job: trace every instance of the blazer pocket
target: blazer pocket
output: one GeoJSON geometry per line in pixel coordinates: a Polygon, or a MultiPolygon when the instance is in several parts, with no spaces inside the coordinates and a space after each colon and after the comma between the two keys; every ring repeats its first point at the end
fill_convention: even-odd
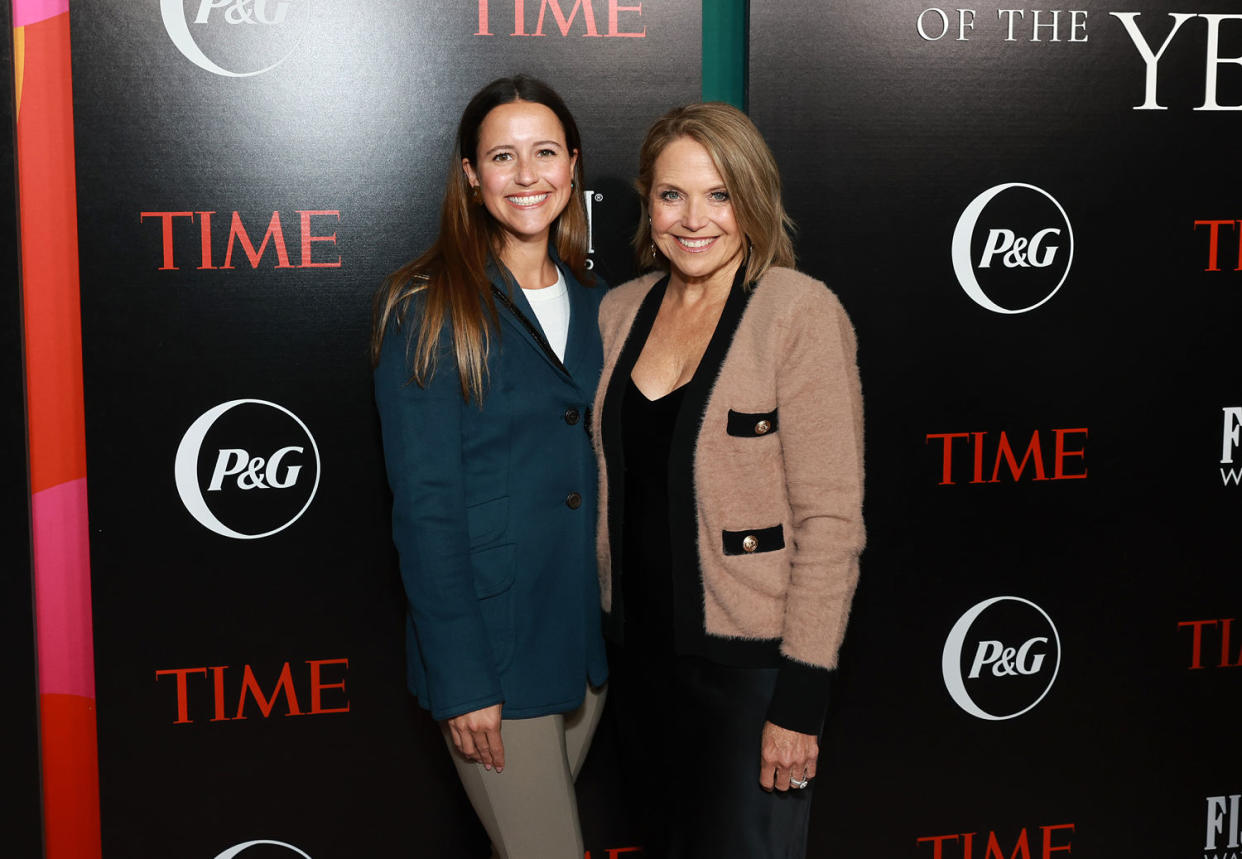
{"type": "Polygon", "coordinates": [[[784,549],[783,527],[779,524],[772,527],[739,531],[722,531],[722,548],[726,556],[755,554],[776,551],[784,549]]]}
{"type": "Polygon", "coordinates": [[[515,655],[515,644],[516,632],[514,594],[511,586],[504,590],[479,600],[479,607],[491,649],[495,666],[498,671],[503,671],[511,664],[515,655]]]}
{"type": "Polygon", "coordinates": [[[516,548],[514,544],[505,544],[471,552],[470,560],[475,596],[481,600],[508,590],[514,583],[514,559],[516,548]]]}
{"type": "Polygon", "coordinates": [[[467,507],[466,511],[469,540],[471,548],[494,540],[506,532],[508,521],[508,496],[504,496],[467,507]]]}
{"type": "Polygon", "coordinates": [[[778,429],[778,410],[775,409],[769,412],[755,413],[740,412],[730,409],[727,418],[727,434],[731,436],[751,438],[774,434],[778,429]]]}

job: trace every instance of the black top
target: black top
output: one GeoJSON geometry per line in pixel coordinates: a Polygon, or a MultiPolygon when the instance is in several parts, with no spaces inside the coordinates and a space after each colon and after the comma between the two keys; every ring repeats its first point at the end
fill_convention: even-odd
{"type": "Polygon", "coordinates": [[[668,489],[669,457],[673,428],[682,400],[684,385],[653,401],[649,400],[628,378],[622,406],[622,438],[625,467],[624,539],[622,576],[627,645],[640,648],[652,656],[671,655],[674,650],[674,594],[668,489]]]}

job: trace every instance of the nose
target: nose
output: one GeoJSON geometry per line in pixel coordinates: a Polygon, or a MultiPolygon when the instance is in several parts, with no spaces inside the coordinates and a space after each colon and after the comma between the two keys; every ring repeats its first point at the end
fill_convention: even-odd
{"type": "Polygon", "coordinates": [[[702,229],[708,225],[709,220],[706,201],[695,197],[690,197],[684,212],[683,223],[688,230],[695,231],[702,229]]]}
{"type": "Polygon", "coordinates": [[[537,180],[533,162],[531,159],[519,156],[515,180],[519,185],[528,186],[534,184],[537,180]]]}

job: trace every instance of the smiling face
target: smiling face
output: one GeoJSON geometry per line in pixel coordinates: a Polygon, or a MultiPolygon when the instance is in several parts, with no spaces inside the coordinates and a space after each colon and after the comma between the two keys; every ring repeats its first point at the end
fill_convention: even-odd
{"type": "Polygon", "coordinates": [[[571,183],[578,152],[568,150],[562,125],[551,109],[539,103],[516,101],[492,108],[480,126],[475,160],[464,158],[462,164],[469,183],[479,189],[484,206],[504,229],[510,241],[546,242],[552,224],[565,208],[572,192],[571,183]]]}
{"type": "Polygon", "coordinates": [[[728,287],[743,257],[744,237],[735,217],[728,191],[707,150],[690,137],[680,137],[667,145],[654,162],[649,203],[652,237],[658,249],[669,261],[672,275],[687,284],[723,281],[728,287]]]}

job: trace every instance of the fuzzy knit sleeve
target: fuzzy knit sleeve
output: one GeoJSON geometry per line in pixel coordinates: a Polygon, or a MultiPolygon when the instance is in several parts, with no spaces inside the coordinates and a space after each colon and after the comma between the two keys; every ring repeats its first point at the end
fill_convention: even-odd
{"type": "Polygon", "coordinates": [[[781,651],[784,661],[768,717],[776,724],[809,733],[819,729],[827,704],[828,669],[835,668],[859,574],[858,559],[865,541],[862,517],[863,475],[863,411],[854,331],[836,295],[817,282],[801,294],[787,320],[784,356],[778,372],[777,387],[786,485],[792,514],[793,557],[783,623],[781,651]]]}

